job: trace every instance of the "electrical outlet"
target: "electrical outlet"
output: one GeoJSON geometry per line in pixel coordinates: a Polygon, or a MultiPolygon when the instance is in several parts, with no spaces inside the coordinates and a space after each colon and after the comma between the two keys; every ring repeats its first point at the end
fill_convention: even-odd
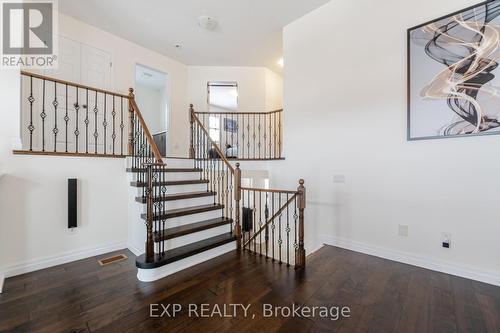
{"type": "Polygon", "coordinates": [[[443,232],[441,236],[442,242],[442,247],[445,248],[450,248],[451,246],[451,233],[445,232],[443,232]]]}
{"type": "Polygon", "coordinates": [[[408,225],[405,225],[399,224],[399,227],[398,232],[399,236],[406,237],[408,237],[409,228],[408,225]]]}

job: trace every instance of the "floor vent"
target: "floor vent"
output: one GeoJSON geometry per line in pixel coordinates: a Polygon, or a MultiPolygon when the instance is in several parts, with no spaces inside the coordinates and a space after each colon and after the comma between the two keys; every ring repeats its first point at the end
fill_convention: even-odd
{"type": "Polygon", "coordinates": [[[115,256],[102,259],[98,261],[101,266],[109,265],[110,264],[124,260],[126,260],[128,257],[123,254],[120,254],[115,256]]]}

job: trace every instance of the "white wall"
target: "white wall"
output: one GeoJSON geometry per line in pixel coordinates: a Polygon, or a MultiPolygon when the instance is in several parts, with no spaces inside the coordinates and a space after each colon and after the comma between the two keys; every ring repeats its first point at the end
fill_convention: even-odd
{"type": "Polygon", "coordinates": [[[136,101],[143,117],[146,122],[151,133],[155,134],[166,130],[166,119],[165,121],[166,108],[164,102],[164,95],[163,91],[149,87],[136,83],[135,89],[136,101]]]}
{"type": "Polygon", "coordinates": [[[189,66],[188,71],[188,85],[187,94],[189,103],[193,103],[196,111],[207,111],[207,82],[212,81],[234,81],[238,83],[238,112],[260,112],[269,111],[281,108],[282,102],[282,90],[279,89],[282,85],[282,78],[278,75],[263,67],[229,67],[207,66],[189,66]]]}
{"type": "MultiPolygon", "coordinates": [[[[33,269],[86,255],[95,254],[95,251],[106,251],[118,247],[125,247],[127,239],[127,223],[143,223],[138,216],[129,216],[126,209],[129,205],[129,188],[123,159],[66,158],[60,157],[18,156],[12,154],[13,142],[17,142],[20,135],[20,89],[19,72],[14,70],[0,70],[0,112],[2,116],[0,123],[0,173],[7,173],[0,180],[0,270],[7,270],[8,275],[21,272],[25,269],[33,269]],[[77,177],[80,181],[80,226],[74,235],[67,232],[67,195],[66,178],[77,177]]],[[[187,66],[62,14],[59,14],[59,31],[61,35],[101,49],[113,55],[113,90],[124,93],[135,84],[135,63],[147,65],[167,73],[171,79],[170,92],[171,121],[177,125],[171,127],[170,135],[175,137],[176,146],[172,148],[179,155],[186,155],[188,146],[188,128],[189,124],[186,104],[187,66]]]]}
{"type": "Polygon", "coordinates": [[[266,68],[265,71],[265,78],[266,100],[266,105],[265,109],[268,111],[272,111],[284,108],[283,107],[283,78],[276,73],[266,68]]]}
{"type": "Polygon", "coordinates": [[[308,243],[324,241],[415,264],[500,284],[500,225],[496,209],[500,195],[500,156],[498,152],[500,136],[492,136],[412,142],[406,142],[406,29],[476,3],[464,0],[423,1],[393,0],[378,2],[367,0],[336,0],[329,3],[286,27],[284,33],[285,136],[284,140],[286,161],[273,165],[274,185],[285,186],[296,183],[298,176],[305,178],[308,195],[307,220],[308,243]],[[452,232],[451,249],[443,249],[440,244],[442,232],[452,232]],[[398,224],[409,224],[409,238],[398,237],[398,224]],[[333,183],[334,174],[345,175],[346,184],[333,183]]]}

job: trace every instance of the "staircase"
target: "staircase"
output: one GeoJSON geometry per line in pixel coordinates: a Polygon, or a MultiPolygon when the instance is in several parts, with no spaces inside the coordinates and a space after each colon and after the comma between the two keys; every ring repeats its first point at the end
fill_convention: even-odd
{"type": "MultiPolygon", "coordinates": [[[[209,181],[203,178],[204,169],[194,167],[195,159],[183,159],[167,158],[163,160],[168,167],[158,167],[152,170],[158,175],[158,181],[152,183],[156,195],[152,197],[153,205],[159,205],[153,217],[153,221],[158,227],[153,233],[154,250],[155,254],[154,260],[148,261],[145,254],[137,257],[136,264],[139,270],[138,277],[142,280],[148,280],[157,279],[221,254],[236,249],[236,238],[233,234],[233,219],[224,215],[224,205],[217,204],[215,199],[218,193],[210,189],[209,181]],[[165,193],[161,193],[161,187],[167,189],[165,193]],[[157,271],[147,271],[157,269],[157,271]]],[[[149,183],[140,175],[149,172],[146,167],[127,168],[127,172],[131,173],[134,180],[129,184],[138,192],[135,200],[142,208],[141,220],[147,222],[147,196],[143,195],[149,183]]]]}
{"type": "Polygon", "coordinates": [[[232,250],[247,251],[275,262],[301,268],[305,267],[304,230],[305,188],[301,179],[297,190],[246,188],[241,186],[241,171],[238,164],[232,165],[227,159],[250,160],[281,160],[282,110],[259,113],[252,112],[228,113],[195,112],[192,105],[189,110],[190,132],[189,158],[163,158],[135,101],[132,88],[127,95],[23,71],[21,75],[21,88],[22,150],[14,150],[14,154],[101,158],[126,158],[131,200],[137,208],[129,225],[129,234],[133,239],[131,246],[136,253],[143,252],[135,246],[145,240],[145,252],[137,257],[138,277],[140,281],[153,281],[232,250]],[[206,124],[209,119],[217,119],[224,132],[216,144],[210,136],[206,124]]]}

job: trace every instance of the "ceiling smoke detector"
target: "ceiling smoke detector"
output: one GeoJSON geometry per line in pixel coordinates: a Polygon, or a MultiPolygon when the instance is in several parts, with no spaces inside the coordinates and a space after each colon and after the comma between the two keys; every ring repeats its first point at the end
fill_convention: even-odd
{"type": "Polygon", "coordinates": [[[198,25],[202,28],[207,30],[212,31],[216,28],[218,24],[216,20],[212,17],[208,16],[200,16],[198,19],[198,25]]]}

